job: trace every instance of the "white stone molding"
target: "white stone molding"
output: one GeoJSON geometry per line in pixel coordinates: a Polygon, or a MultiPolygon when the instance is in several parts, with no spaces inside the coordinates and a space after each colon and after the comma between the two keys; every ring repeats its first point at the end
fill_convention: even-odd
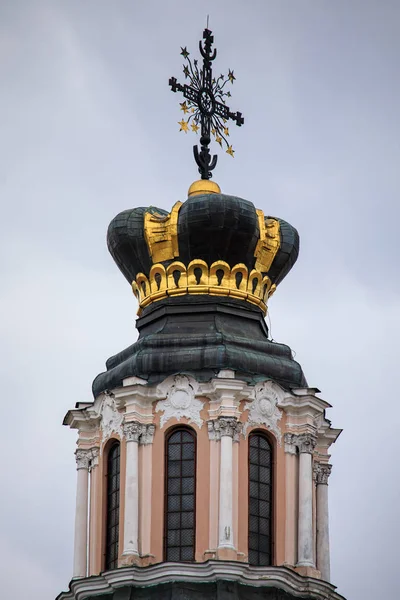
{"type": "Polygon", "coordinates": [[[307,453],[313,455],[316,444],[315,436],[309,433],[304,433],[306,434],[301,434],[297,436],[297,440],[296,444],[299,450],[299,454],[307,453]]]}
{"type": "Polygon", "coordinates": [[[103,433],[103,440],[107,439],[112,433],[116,433],[122,438],[122,433],[123,414],[118,411],[116,406],[114,394],[105,392],[104,395],[100,413],[101,415],[101,429],[103,433]]]}
{"type": "Polygon", "coordinates": [[[176,375],[173,380],[172,384],[168,390],[166,399],[158,401],[156,407],[156,412],[163,412],[159,422],[161,428],[172,418],[176,418],[179,422],[182,417],[186,417],[190,423],[194,423],[201,429],[203,422],[200,413],[205,403],[195,398],[195,386],[191,378],[185,375],[176,375]]]}
{"type": "Polygon", "coordinates": [[[278,589],[300,600],[306,598],[310,600],[345,600],[343,596],[335,591],[335,586],[325,581],[310,577],[303,576],[290,569],[282,568],[281,566],[257,567],[238,561],[210,560],[202,563],[158,563],[145,568],[135,566],[118,569],[88,579],[72,581],[69,591],[63,592],[58,596],[58,600],[81,600],[94,596],[108,595],[111,597],[124,587],[143,588],[178,581],[190,583],[224,580],[240,583],[248,589],[255,588],[278,589]]]}
{"type": "Polygon", "coordinates": [[[123,428],[123,432],[126,442],[139,442],[139,439],[142,433],[142,424],[136,421],[124,423],[123,428]]]}
{"type": "Polygon", "coordinates": [[[142,431],[141,435],[139,439],[139,444],[142,445],[149,445],[153,443],[154,436],[155,432],[155,425],[153,424],[143,424],[142,427],[142,431]]]}
{"type": "Polygon", "coordinates": [[[84,469],[88,470],[91,458],[91,451],[87,449],[77,449],[75,453],[76,462],[77,466],[77,470],[84,469]]]}
{"type": "Polygon", "coordinates": [[[273,432],[278,441],[279,445],[281,444],[281,433],[278,422],[282,417],[282,413],[277,406],[280,400],[280,396],[277,390],[277,386],[271,381],[266,381],[257,384],[252,390],[249,397],[251,402],[245,404],[244,410],[249,410],[248,425],[263,425],[273,432]]]}
{"type": "Polygon", "coordinates": [[[292,433],[285,433],[284,436],[284,445],[285,453],[295,455],[297,454],[297,435],[292,433]]]}

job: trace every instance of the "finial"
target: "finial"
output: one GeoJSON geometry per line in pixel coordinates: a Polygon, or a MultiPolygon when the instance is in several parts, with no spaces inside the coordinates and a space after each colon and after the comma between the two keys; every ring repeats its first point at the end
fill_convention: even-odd
{"type": "Polygon", "coordinates": [[[211,134],[221,147],[226,146],[226,153],[234,157],[234,149],[228,140],[229,134],[228,122],[231,118],[239,127],[245,122],[240,112],[233,113],[226,104],[226,98],[230,97],[231,93],[225,89],[227,83],[233,84],[235,78],[234,71],[229,69],[227,76],[222,74],[215,78],[212,73],[212,63],[215,59],[217,54],[216,48],[212,49],[214,38],[207,26],[203,33],[203,43],[199,41],[199,48],[203,61],[203,66],[199,70],[198,59],[191,60],[186,47],[181,47],[181,54],[184,58],[183,72],[189,84],[180,85],[174,77],[170,78],[169,83],[173,92],[179,91],[183,93],[185,100],[180,105],[184,115],[179,123],[181,131],[189,132],[189,125],[192,131],[196,133],[200,130],[200,152],[197,144],[193,148],[194,156],[202,180],[210,179],[217,163],[217,155],[211,156],[209,148],[211,141],[211,134]]]}

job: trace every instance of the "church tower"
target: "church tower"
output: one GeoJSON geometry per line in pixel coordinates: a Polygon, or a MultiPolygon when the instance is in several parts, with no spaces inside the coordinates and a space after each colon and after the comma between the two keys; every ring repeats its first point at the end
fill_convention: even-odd
{"type": "Polygon", "coordinates": [[[277,600],[344,600],[330,582],[328,507],[329,448],[339,435],[325,415],[330,407],[307,382],[289,347],[270,340],[264,319],[270,297],[298,259],[299,239],[296,229],[282,219],[265,214],[250,201],[223,193],[210,178],[218,158],[208,152],[212,137],[233,156],[233,148],[227,141],[229,120],[241,126],[244,118],[227,106],[234,71],[226,77],[212,77],[212,62],[216,57],[211,30],[205,29],[200,47],[202,68],[183,47],[185,86],[170,78],[171,90],[183,93],[181,130],[200,131],[200,148],[193,148],[201,179],[190,186],[187,200],[176,202],[169,212],[154,207],[130,209],[118,214],[110,224],[107,237],[109,251],[133,291],[138,303],[138,341],[107,361],[106,370],[93,380],[93,401],[77,404],[65,417],[64,424],[78,431],[76,455],[77,485],[73,574],[68,591],[58,595],[58,600],[214,599],[277,600]]]}

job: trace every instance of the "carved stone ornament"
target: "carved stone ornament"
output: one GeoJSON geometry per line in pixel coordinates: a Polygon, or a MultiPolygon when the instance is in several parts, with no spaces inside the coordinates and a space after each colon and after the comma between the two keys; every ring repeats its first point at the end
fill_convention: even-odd
{"type": "Polygon", "coordinates": [[[89,469],[89,467],[90,461],[92,457],[91,450],[81,449],[77,449],[75,453],[77,468],[77,470],[82,469],[89,469]]]}
{"type": "Polygon", "coordinates": [[[119,413],[116,407],[114,394],[105,392],[102,406],[101,411],[101,427],[103,434],[103,439],[107,439],[112,433],[115,433],[122,437],[122,430],[123,414],[119,413]]]}
{"type": "Polygon", "coordinates": [[[297,435],[292,433],[285,433],[284,436],[284,443],[285,453],[291,454],[295,455],[297,452],[297,435]]]}
{"type": "Polygon", "coordinates": [[[332,466],[328,464],[314,463],[313,472],[315,481],[317,485],[328,485],[328,481],[332,468],[332,466]]]}
{"type": "Polygon", "coordinates": [[[153,441],[155,430],[155,425],[153,424],[148,424],[141,427],[143,427],[141,436],[139,442],[142,445],[148,445],[153,443],[153,441]]]}
{"type": "Polygon", "coordinates": [[[127,442],[136,442],[141,445],[145,445],[152,444],[155,430],[155,425],[151,424],[142,424],[136,421],[124,423],[123,429],[124,435],[127,442]]]}
{"type": "Polygon", "coordinates": [[[138,442],[142,432],[143,425],[138,422],[134,421],[135,422],[128,422],[123,425],[123,431],[125,438],[127,442],[138,442]]]}
{"type": "Polygon", "coordinates": [[[308,453],[313,454],[316,444],[316,442],[315,437],[310,434],[301,434],[297,436],[297,445],[300,453],[308,453]]]}
{"type": "Polygon", "coordinates": [[[200,412],[205,404],[195,397],[195,392],[188,377],[184,375],[175,375],[174,382],[167,394],[167,398],[158,402],[156,406],[156,412],[163,411],[160,421],[161,428],[174,416],[179,422],[182,417],[186,417],[190,423],[195,423],[200,429],[204,421],[200,418],[200,412]]]}
{"type": "Polygon", "coordinates": [[[248,425],[265,425],[268,429],[274,433],[280,445],[281,443],[281,432],[278,423],[282,416],[282,412],[278,409],[277,405],[279,401],[278,393],[274,390],[272,381],[268,381],[257,384],[254,388],[251,394],[252,401],[245,405],[244,410],[249,410],[248,425]]]}
{"type": "Polygon", "coordinates": [[[217,419],[208,421],[207,424],[208,429],[209,439],[215,441],[219,441],[222,436],[227,436],[232,437],[234,442],[238,442],[243,429],[243,424],[234,417],[220,417],[217,419]]]}

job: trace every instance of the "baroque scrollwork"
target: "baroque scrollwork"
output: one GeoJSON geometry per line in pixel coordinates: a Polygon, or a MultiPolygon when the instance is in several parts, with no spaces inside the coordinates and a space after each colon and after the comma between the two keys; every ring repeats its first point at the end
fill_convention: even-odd
{"type": "Polygon", "coordinates": [[[156,406],[156,412],[163,412],[160,421],[161,428],[167,423],[170,418],[176,418],[179,422],[182,417],[186,417],[190,423],[195,423],[200,429],[203,423],[200,413],[205,403],[195,398],[195,390],[189,379],[186,375],[176,375],[173,383],[167,393],[167,398],[158,402],[156,406]]]}
{"type": "Polygon", "coordinates": [[[270,380],[257,384],[249,397],[253,400],[245,405],[244,410],[249,410],[248,425],[265,425],[269,430],[273,432],[280,445],[281,441],[281,433],[278,422],[282,417],[282,413],[277,406],[279,399],[278,394],[274,388],[274,384],[270,380]]]}
{"type": "Polygon", "coordinates": [[[122,430],[123,414],[118,411],[116,407],[114,394],[105,391],[103,402],[101,409],[101,427],[103,434],[103,439],[108,438],[113,433],[115,433],[122,437],[122,430]]]}

